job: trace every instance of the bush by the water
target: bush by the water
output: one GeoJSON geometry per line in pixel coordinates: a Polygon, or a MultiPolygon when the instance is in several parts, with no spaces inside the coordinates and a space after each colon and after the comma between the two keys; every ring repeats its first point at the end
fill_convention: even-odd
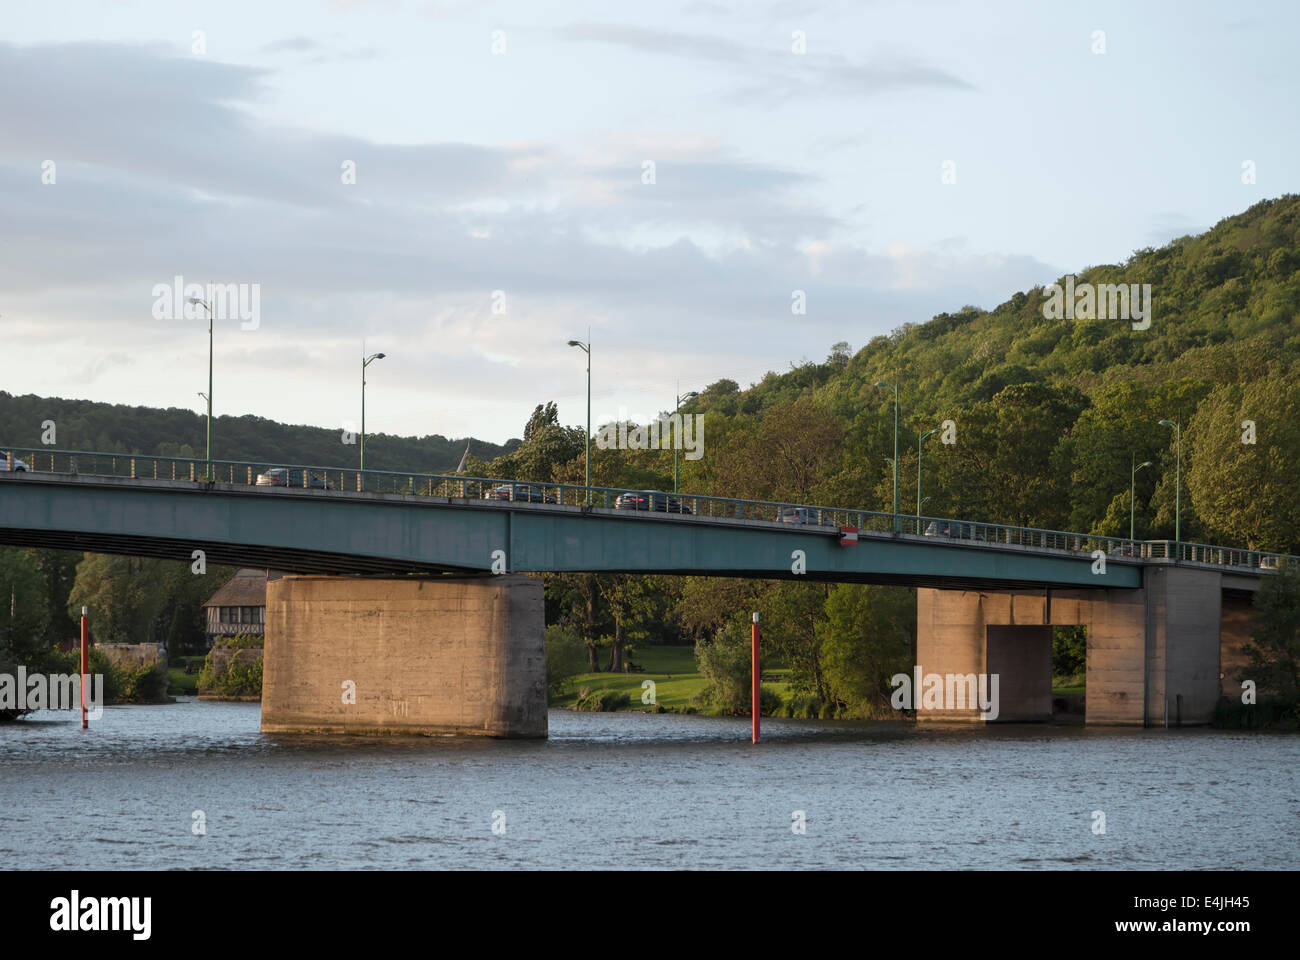
{"type": "Polygon", "coordinates": [[[607,712],[621,709],[629,705],[630,699],[628,693],[619,691],[605,689],[591,690],[583,686],[579,692],[578,698],[574,705],[574,710],[592,712],[607,712]]]}
{"type": "MultiPolygon", "coordinates": [[[[112,663],[104,651],[92,647],[88,652],[88,671],[91,675],[102,674],[104,678],[104,698],[107,704],[141,704],[167,702],[168,681],[165,664],[161,661],[151,664],[112,663]]],[[[78,674],[80,670],[80,652],[76,650],[64,653],[53,649],[45,649],[27,659],[26,668],[30,671],[48,675],[65,674],[78,674]]]]}
{"type": "Polygon", "coordinates": [[[552,694],[559,694],[572,682],[574,678],[583,672],[587,664],[587,654],[585,642],[572,627],[557,625],[548,626],[545,631],[547,682],[548,691],[552,694]]]}
{"type": "Polygon", "coordinates": [[[254,658],[245,656],[243,650],[262,647],[262,639],[238,635],[217,642],[209,653],[199,674],[198,687],[201,695],[223,698],[259,697],[262,689],[263,658],[260,654],[254,658]],[[224,670],[219,670],[214,663],[213,653],[219,648],[236,648],[236,652],[226,661],[224,670]]]}
{"type": "MultiPolygon", "coordinates": [[[[715,713],[745,716],[752,714],[752,662],[751,638],[738,623],[730,623],[718,632],[711,641],[698,641],[694,651],[701,675],[707,684],[693,700],[696,705],[715,713]]],[[[774,715],[781,707],[781,696],[774,691],[760,686],[760,714],[774,715]]]]}

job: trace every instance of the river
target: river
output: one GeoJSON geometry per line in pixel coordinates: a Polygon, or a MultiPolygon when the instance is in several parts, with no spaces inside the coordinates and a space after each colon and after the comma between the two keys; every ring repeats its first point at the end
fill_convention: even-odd
{"type": "Polygon", "coordinates": [[[1300,847],[1300,735],[1203,730],[1142,730],[1016,725],[988,727],[765,719],[762,744],[750,744],[748,721],[634,713],[588,714],[552,710],[549,741],[282,736],[259,733],[260,705],[181,700],[173,705],[111,707],[84,732],[76,714],[46,711],[0,726],[0,852],[11,869],[236,868],[605,868],[1105,868],[1296,868],[1300,847]]]}

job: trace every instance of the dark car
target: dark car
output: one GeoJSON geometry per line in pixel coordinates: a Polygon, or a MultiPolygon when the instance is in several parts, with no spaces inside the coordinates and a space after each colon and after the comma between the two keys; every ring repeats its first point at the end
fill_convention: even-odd
{"type": "Polygon", "coordinates": [[[255,485],[262,486],[278,486],[333,490],[332,484],[321,474],[296,468],[272,468],[257,476],[255,485]]]}
{"type": "Polygon", "coordinates": [[[30,470],[29,465],[8,451],[0,450],[0,471],[8,471],[11,469],[15,472],[26,472],[30,470]],[[12,456],[12,468],[9,464],[12,456]]]}
{"type": "Polygon", "coordinates": [[[984,541],[985,537],[977,530],[973,524],[944,520],[946,521],[931,521],[924,531],[924,535],[977,540],[984,541]]]}
{"type": "Polygon", "coordinates": [[[779,510],[776,518],[778,522],[788,523],[821,525],[821,510],[816,508],[800,507],[784,507],[779,510]]]}
{"type": "Polygon", "coordinates": [[[679,501],[676,497],[660,491],[639,491],[620,494],[616,499],[614,505],[615,509],[634,510],[643,510],[681,514],[692,514],[691,509],[679,501]]]}
{"type": "Polygon", "coordinates": [[[531,502],[552,504],[557,503],[556,498],[547,495],[543,489],[529,484],[503,484],[490,488],[484,495],[484,499],[531,502]]]}
{"type": "Polygon", "coordinates": [[[1111,555],[1125,557],[1136,557],[1140,556],[1140,544],[1127,542],[1112,544],[1107,552],[1111,555]]]}

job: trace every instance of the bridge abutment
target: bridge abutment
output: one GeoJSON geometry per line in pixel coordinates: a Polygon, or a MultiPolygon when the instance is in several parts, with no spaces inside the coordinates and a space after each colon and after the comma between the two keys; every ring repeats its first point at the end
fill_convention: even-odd
{"type": "MultiPolygon", "coordinates": [[[[1086,628],[1086,722],[1091,725],[1162,725],[1210,723],[1220,693],[1222,600],[1221,575],[1216,572],[1170,566],[1147,568],[1144,587],[1134,590],[1102,589],[1011,592],[918,589],[917,660],[925,674],[998,673],[1002,704],[997,721],[1047,720],[1051,715],[1051,626],[1080,624],[1086,628]]],[[[917,719],[939,721],[988,719],[977,710],[920,710],[917,719]]],[[[1228,603],[1233,643],[1249,614],[1228,603]]],[[[1224,689],[1238,688],[1225,679],[1224,689]]]]}
{"type": "Polygon", "coordinates": [[[548,736],[543,593],[540,579],[508,575],[491,577],[393,578],[294,576],[268,582],[261,729],[266,732],[313,732],[359,734],[415,734],[539,738],[548,736]]]}

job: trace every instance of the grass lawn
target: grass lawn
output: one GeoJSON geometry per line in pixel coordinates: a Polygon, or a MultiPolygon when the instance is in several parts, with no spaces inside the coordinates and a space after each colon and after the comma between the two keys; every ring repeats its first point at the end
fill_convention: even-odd
{"type": "Polygon", "coordinates": [[[197,695],[198,674],[187,674],[183,668],[173,666],[168,669],[169,686],[167,691],[171,695],[197,695]]]}
{"type": "MultiPolygon", "coordinates": [[[[654,680],[657,704],[670,711],[679,712],[691,705],[691,700],[705,687],[705,681],[699,672],[692,645],[648,645],[642,647],[630,658],[632,663],[644,668],[645,673],[588,673],[579,675],[562,694],[551,698],[551,705],[570,706],[577,698],[577,691],[584,686],[594,690],[613,690],[627,693],[630,702],[628,709],[646,710],[651,708],[641,702],[643,681],[654,680]]],[[[775,690],[784,697],[788,696],[786,683],[779,682],[764,682],[765,687],[775,690]]],[[[786,669],[764,669],[764,675],[786,676],[786,669]]]]}

